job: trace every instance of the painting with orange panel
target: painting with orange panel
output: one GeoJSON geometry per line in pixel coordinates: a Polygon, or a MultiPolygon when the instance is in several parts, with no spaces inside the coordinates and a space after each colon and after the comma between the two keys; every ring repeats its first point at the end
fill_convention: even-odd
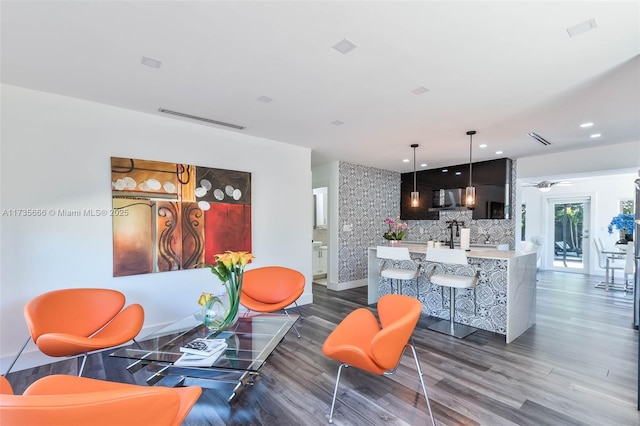
{"type": "Polygon", "coordinates": [[[199,262],[213,262],[213,255],[227,250],[251,252],[251,173],[184,164],[112,157],[111,164],[113,215],[113,241],[114,277],[194,268],[199,262]]]}

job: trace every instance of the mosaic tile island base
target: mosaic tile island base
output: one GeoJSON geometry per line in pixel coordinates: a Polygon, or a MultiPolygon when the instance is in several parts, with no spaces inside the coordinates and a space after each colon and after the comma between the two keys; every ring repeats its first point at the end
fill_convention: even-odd
{"type": "MultiPolygon", "coordinates": [[[[474,295],[472,289],[457,289],[455,322],[504,335],[506,339],[506,343],[510,343],[535,323],[536,309],[536,253],[529,253],[480,248],[472,248],[468,255],[470,265],[480,269],[480,277],[475,290],[477,305],[474,310],[474,295]]],[[[449,290],[428,282],[426,274],[430,271],[429,262],[425,262],[426,245],[406,243],[402,245],[409,248],[412,260],[397,266],[403,268],[414,268],[419,264],[423,264],[417,281],[405,282],[402,287],[402,293],[419,299],[423,304],[423,314],[447,320],[449,319],[449,290]]],[[[391,283],[387,279],[380,277],[380,261],[376,256],[377,247],[369,247],[368,252],[368,304],[376,303],[379,297],[392,292],[391,283]]],[[[450,273],[456,273],[454,268],[450,273]]]]}

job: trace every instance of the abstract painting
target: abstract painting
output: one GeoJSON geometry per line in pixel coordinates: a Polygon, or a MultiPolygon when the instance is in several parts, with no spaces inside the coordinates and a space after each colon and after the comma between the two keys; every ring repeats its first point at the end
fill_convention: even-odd
{"type": "Polygon", "coordinates": [[[111,157],[111,174],[113,217],[113,276],[124,276],[195,268],[200,263],[213,263],[214,255],[228,250],[237,251],[251,251],[251,173],[184,164],[115,157],[111,157]]]}

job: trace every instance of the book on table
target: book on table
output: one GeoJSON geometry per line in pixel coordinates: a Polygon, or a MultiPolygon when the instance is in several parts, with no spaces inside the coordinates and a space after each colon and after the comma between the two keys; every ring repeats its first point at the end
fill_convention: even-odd
{"type": "Polygon", "coordinates": [[[203,357],[209,356],[217,352],[221,347],[226,346],[226,339],[217,339],[197,338],[179,348],[181,352],[196,355],[203,357]]]}
{"type": "Polygon", "coordinates": [[[225,351],[228,347],[227,343],[223,341],[222,345],[218,345],[215,350],[215,351],[206,356],[185,352],[184,351],[182,355],[179,359],[174,362],[174,366],[211,367],[219,358],[225,351]]]}

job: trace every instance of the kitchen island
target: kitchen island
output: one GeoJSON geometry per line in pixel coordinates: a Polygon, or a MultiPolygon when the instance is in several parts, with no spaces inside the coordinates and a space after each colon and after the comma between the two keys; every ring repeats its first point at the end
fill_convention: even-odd
{"type": "MultiPolygon", "coordinates": [[[[536,309],[536,253],[497,250],[493,248],[480,247],[471,249],[467,254],[470,265],[480,269],[480,275],[476,290],[476,306],[474,310],[474,290],[460,289],[456,290],[456,322],[504,335],[508,344],[535,323],[536,309]]],[[[443,319],[449,320],[449,290],[428,282],[427,277],[431,263],[425,261],[427,245],[407,243],[401,245],[408,247],[413,261],[400,267],[412,268],[418,264],[422,265],[418,279],[417,288],[415,281],[405,282],[402,286],[403,294],[418,298],[423,304],[423,314],[443,319]]],[[[391,293],[390,281],[380,277],[380,262],[376,255],[376,247],[369,247],[368,252],[368,304],[376,303],[380,296],[391,293]]]]}

